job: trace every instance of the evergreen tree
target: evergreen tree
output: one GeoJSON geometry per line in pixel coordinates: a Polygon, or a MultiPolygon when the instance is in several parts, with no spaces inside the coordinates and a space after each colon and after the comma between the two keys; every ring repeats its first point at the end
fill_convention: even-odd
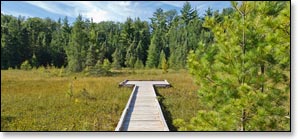
{"type": "Polygon", "coordinates": [[[167,18],[165,12],[160,8],[153,13],[153,17],[149,19],[151,19],[151,25],[153,29],[153,31],[150,45],[148,49],[148,54],[146,64],[147,67],[152,68],[158,68],[159,64],[159,57],[162,50],[167,50],[166,53],[168,56],[168,47],[167,43],[166,32],[168,32],[167,18]]]}
{"type": "Polygon", "coordinates": [[[67,39],[64,36],[64,34],[62,28],[63,28],[61,23],[61,19],[59,18],[57,25],[56,23],[56,28],[53,29],[52,38],[50,44],[50,48],[49,52],[51,56],[53,66],[54,64],[57,67],[63,67],[61,66],[65,65],[66,59],[66,55],[64,49],[65,46],[67,46],[67,44],[65,44],[65,40],[63,39],[67,39]]]}
{"type": "Polygon", "coordinates": [[[67,58],[68,62],[68,66],[69,70],[73,72],[77,72],[82,71],[83,67],[84,69],[86,54],[86,43],[87,45],[86,36],[87,36],[83,30],[84,30],[84,27],[82,17],[83,16],[79,15],[74,24],[74,26],[72,30],[71,35],[69,46],[66,49],[67,58]]]}
{"type": "Polygon", "coordinates": [[[158,49],[156,36],[153,36],[153,37],[150,44],[148,52],[148,58],[147,56],[146,66],[149,68],[156,68],[158,66],[159,62],[159,49],[158,49]]]}
{"type": "Polygon", "coordinates": [[[182,14],[181,18],[185,23],[187,26],[193,19],[197,18],[197,11],[191,8],[191,6],[189,2],[186,2],[183,6],[182,11],[181,9],[181,14],[182,14]]]}
{"type": "Polygon", "coordinates": [[[163,73],[167,73],[168,71],[168,63],[164,52],[162,51],[160,55],[160,62],[159,69],[160,67],[163,71],[163,73]]]}
{"type": "Polygon", "coordinates": [[[21,24],[22,20],[20,18],[16,18],[11,16],[7,17],[3,17],[1,13],[1,46],[1,47],[3,51],[1,57],[1,67],[5,68],[6,69],[9,67],[20,67],[21,63],[26,60],[24,59],[27,58],[31,58],[27,55],[29,54],[30,56],[30,51],[27,52],[29,53],[24,53],[22,49],[26,48],[27,46],[22,45],[23,40],[22,39],[23,32],[21,24]],[[3,18],[4,21],[2,21],[3,18]]]}
{"type": "Polygon", "coordinates": [[[37,60],[35,54],[33,54],[33,55],[30,62],[33,68],[34,66],[36,69],[37,65],[37,60]]]}
{"type": "MultiPolygon", "coordinates": [[[[175,19],[174,20],[169,30],[168,35],[169,40],[168,44],[170,52],[169,60],[169,64],[171,68],[176,68],[174,69],[182,68],[186,68],[186,63],[187,55],[190,50],[195,50],[199,39],[198,39],[200,35],[202,32],[202,23],[198,17],[197,15],[197,11],[191,7],[190,3],[186,2],[183,7],[181,11],[181,16],[175,19]]],[[[203,40],[206,38],[199,38],[203,40]]]]}
{"type": "Polygon", "coordinates": [[[166,62],[166,57],[164,51],[162,50],[159,57],[160,58],[159,61],[160,61],[158,67],[159,68],[161,69],[164,62],[166,62]]]}
{"type": "Polygon", "coordinates": [[[108,59],[104,59],[102,68],[107,71],[109,71],[111,68],[111,64],[109,60],[108,59]]]}
{"type": "Polygon", "coordinates": [[[120,69],[122,65],[121,62],[122,64],[124,60],[120,57],[122,57],[122,53],[120,49],[122,48],[116,48],[115,52],[113,54],[113,60],[112,67],[116,69],[120,69]]]}
{"type": "Polygon", "coordinates": [[[144,66],[143,62],[139,59],[137,59],[135,63],[134,68],[139,69],[143,69],[144,67],[144,66]]]}
{"type": "Polygon", "coordinates": [[[95,65],[96,59],[95,50],[93,46],[90,46],[87,52],[86,62],[86,66],[89,67],[91,67],[95,65]]]}
{"type": "Polygon", "coordinates": [[[196,77],[196,81],[200,87],[198,94],[205,107],[200,110],[197,116],[191,119],[190,124],[186,124],[183,120],[176,120],[175,124],[180,126],[180,130],[238,130],[242,131],[251,130],[289,130],[290,126],[288,117],[289,109],[289,88],[289,71],[282,68],[282,61],[276,52],[288,49],[284,52],[289,54],[289,40],[285,39],[278,43],[270,40],[278,40],[280,34],[272,33],[272,30],[286,32],[289,30],[289,6],[288,2],[243,2],[239,5],[236,1],[231,3],[236,12],[229,17],[226,16],[221,23],[217,23],[215,17],[207,17],[204,25],[213,31],[216,42],[213,45],[206,48],[202,42],[196,52],[192,52],[189,56],[188,63],[191,73],[196,77]],[[279,26],[285,27],[280,30],[271,25],[273,20],[279,26]],[[282,15],[282,20],[277,18],[282,15]]]}
{"type": "Polygon", "coordinates": [[[148,22],[147,21],[143,21],[142,30],[140,31],[141,37],[140,35],[141,39],[139,41],[138,47],[137,47],[139,52],[138,53],[139,56],[138,56],[144,65],[146,63],[147,57],[147,51],[149,47],[150,43],[150,38],[151,36],[150,31],[150,27],[148,22]]]}
{"type": "Polygon", "coordinates": [[[178,68],[177,65],[177,51],[178,43],[178,39],[180,32],[177,30],[179,30],[178,25],[179,27],[179,20],[177,16],[174,21],[173,21],[171,26],[168,32],[168,41],[170,52],[169,60],[169,64],[170,68],[176,68],[174,69],[178,68]]]}
{"type": "Polygon", "coordinates": [[[126,65],[131,68],[135,68],[132,66],[134,66],[137,59],[136,46],[137,48],[136,43],[136,41],[134,40],[130,45],[128,48],[126,55],[126,65]]]}
{"type": "Polygon", "coordinates": [[[96,53],[96,49],[94,48],[96,48],[98,43],[97,38],[97,34],[95,30],[94,23],[90,23],[92,24],[91,27],[90,35],[89,44],[89,48],[87,52],[86,62],[86,66],[90,66],[90,67],[95,65],[97,60],[95,59],[97,58],[96,53]]]}
{"type": "Polygon", "coordinates": [[[142,39],[141,42],[140,40],[137,46],[136,51],[137,59],[141,61],[143,64],[144,62],[146,59],[145,59],[147,54],[146,51],[147,50],[144,46],[143,43],[142,39]]]}

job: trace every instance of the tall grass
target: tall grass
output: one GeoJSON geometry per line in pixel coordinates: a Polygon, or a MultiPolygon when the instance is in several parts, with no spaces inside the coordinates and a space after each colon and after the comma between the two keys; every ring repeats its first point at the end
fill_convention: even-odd
{"type": "Polygon", "coordinates": [[[13,70],[11,71],[1,71],[1,130],[18,130],[22,131],[39,130],[45,131],[78,130],[114,130],[114,128],[117,124],[131,91],[129,88],[118,88],[117,85],[123,79],[118,79],[114,77],[109,77],[95,78],[91,77],[87,78],[81,77],[77,77],[75,81],[73,76],[63,77],[47,77],[47,75],[36,71],[27,71],[13,70]],[[84,88],[95,99],[89,100],[85,104],[86,98],[81,97],[81,92],[84,88]],[[74,99],[70,99],[66,94],[69,88],[70,82],[73,82],[74,99]]]}
{"type": "Polygon", "coordinates": [[[119,88],[118,83],[126,79],[131,80],[167,80],[172,84],[172,88],[157,88],[158,98],[162,106],[167,122],[172,130],[177,129],[172,125],[172,121],[177,118],[188,120],[195,115],[200,106],[197,98],[196,91],[198,87],[194,85],[191,76],[185,71],[177,71],[171,70],[167,73],[163,75],[162,70],[134,70],[126,69],[117,71],[113,71],[114,75],[109,77],[85,77],[82,73],[74,74],[67,74],[59,69],[38,69],[29,71],[15,70],[1,70],[1,130],[4,131],[83,131],[110,131],[114,130],[131,93],[131,88],[119,88]],[[72,85],[73,98],[66,93],[69,92],[71,83],[72,85]]]}

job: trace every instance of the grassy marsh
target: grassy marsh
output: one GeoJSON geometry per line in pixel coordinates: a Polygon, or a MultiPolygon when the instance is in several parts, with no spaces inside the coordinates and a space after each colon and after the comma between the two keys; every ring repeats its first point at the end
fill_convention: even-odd
{"type": "Polygon", "coordinates": [[[119,88],[118,83],[126,79],[132,80],[136,79],[141,80],[162,80],[166,79],[172,84],[172,88],[157,88],[158,98],[163,108],[164,114],[171,129],[175,131],[175,127],[171,124],[173,119],[180,118],[187,120],[196,114],[197,110],[199,109],[199,105],[196,93],[197,87],[192,80],[191,76],[185,71],[170,71],[164,75],[161,70],[128,70],[114,71],[115,75],[107,77],[85,77],[82,73],[66,75],[61,73],[60,69],[36,70],[27,71],[17,70],[1,70],[1,130],[4,131],[113,131],[117,125],[119,119],[126,104],[131,92],[131,88],[119,88]],[[72,83],[72,98],[68,95],[72,83]],[[84,96],[84,88],[87,93],[88,97],[84,96]]]}

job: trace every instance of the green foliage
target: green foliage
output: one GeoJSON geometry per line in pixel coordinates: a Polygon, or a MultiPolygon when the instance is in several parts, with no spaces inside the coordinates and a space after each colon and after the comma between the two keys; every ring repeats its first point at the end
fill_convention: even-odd
{"type": "Polygon", "coordinates": [[[86,66],[94,66],[96,61],[96,56],[95,49],[92,47],[94,46],[90,46],[87,52],[86,62],[86,66]]]}
{"type": "Polygon", "coordinates": [[[158,68],[162,69],[160,68],[162,68],[162,64],[163,64],[165,60],[166,62],[166,57],[164,51],[162,50],[159,57],[159,63],[158,68]]]}
{"type": "Polygon", "coordinates": [[[168,71],[168,65],[165,55],[166,54],[162,51],[160,55],[160,62],[159,69],[160,67],[163,71],[163,73],[167,73],[168,71]]]}
{"type": "Polygon", "coordinates": [[[104,59],[104,61],[102,67],[104,70],[109,71],[111,68],[111,64],[109,60],[108,59],[104,59]]]}
{"type": "Polygon", "coordinates": [[[73,91],[73,83],[72,81],[69,85],[69,88],[66,94],[71,100],[74,94],[73,91]]]}
{"type": "MultiPolygon", "coordinates": [[[[8,15],[1,14],[1,69],[18,68],[29,70],[32,66],[37,68],[36,72],[44,74],[48,77],[63,77],[65,72],[61,67],[67,67],[67,71],[74,72],[83,72],[88,76],[100,76],[111,75],[110,69],[132,68],[137,69],[146,68],[162,68],[160,72],[155,71],[149,74],[157,75],[161,72],[165,73],[173,69],[179,69],[188,68],[200,88],[198,94],[201,108],[196,116],[187,114],[199,110],[188,111],[178,114],[174,109],[175,102],[166,104],[173,113],[180,116],[173,124],[181,130],[289,130],[290,80],[290,2],[271,2],[231,2],[232,8],[224,8],[221,13],[208,8],[202,17],[198,17],[196,9],[192,8],[189,2],[185,3],[179,14],[174,10],[165,11],[160,8],[154,12],[150,23],[142,21],[138,18],[129,18],[123,23],[109,21],[97,23],[93,23],[79,15],[73,25],[69,25],[67,17],[62,20],[54,21],[50,19],[15,17],[8,15]]],[[[90,125],[90,121],[82,120],[82,127],[87,130],[90,125]]],[[[80,91],[90,95],[93,91],[88,89],[80,91]]],[[[79,97],[74,100],[78,105],[83,97],[79,97]]],[[[179,103],[175,108],[182,109],[181,105],[193,105],[179,103]]],[[[101,119],[94,119],[93,123],[97,124],[101,119]]],[[[183,90],[179,90],[184,93],[189,93],[183,90]]]]}
{"type": "Polygon", "coordinates": [[[1,12],[1,67],[2,69],[6,69],[9,67],[17,67],[19,68],[22,63],[26,60],[29,60],[32,54],[28,47],[29,47],[28,43],[29,43],[27,36],[28,32],[22,25],[23,21],[24,21],[24,17],[19,16],[18,18],[8,15],[3,15],[1,12]]]}
{"type": "Polygon", "coordinates": [[[85,32],[81,30],[84,30],[84,23],[81,15],[79,15],[74,24],[74,27],[73,27],[69,45],[65,50],[66,50],[67,57],[68,63],[68,69],[73,72],[78,72],[82,71],[85,63],[86,53],[87,36],[85,32]]]}
{"type": "Polygon", "coordinates": [[[134,40],[129,47],[126,54],[126,65],[129,67],[133,68],[133,67],[135,63],[137,58],[136,53],[136,46],[137,48],[136,44],[135,40],[134,40]]]}
{"type": "Polygon", "coordinates": [[[32,67],[27,59],[26,61],[24,61],[21,65],[21,69],[24,70],[28,70],[32,69],[32,67]]]}
{"type": "MultiPolygon", "coordinates": [[[[127,67],[132,68],[136,65],[141,66],[140,62],[136,64],[138,59],[142,61],[143,65],[149,68],[161,68],[160,53],[163,51],[170,67],[177,69],[186,67],[186,58],[189,50],[195,50],[197,42],[201,40],[209,43],[212,38],[210,31],[202,27],[203,18],[198,17],[197,12],[187,1],[183,7],[180,15],[174,10],[165,11],[160,8],[155,11],[150,23],[143,21],[138,18],[133,19],[129,18],[123,23],[109,21],[105,21],[98,23],[94,23],[88,19],[85,20],[80,14],[73,25],[69,25],[67,17],[54,21],[48,18],[43,19],[34,17],[32,18],[17,17],[1,14],[1,68],[6,69],[9,67],[15,67],[19,68],[23,61],[29,60],[33,67],[45,66],[52,64],[56,67],[67,67],[68,71],[73,72],[79,72],[88,67],[94,66],[99,59],[102,64],[104,59],[108,59],[111,62],[114,69],[119,69],[127,67]],[[148,47],[151,43],[151,48],[148,47]]],[[[222,20],[221,14],[210,11],[211,15],[216,15],[222,20]]],[[[229,14],[228,9],[224,14],[229,14]]]]}
{"type": "Polygon", "coordinates": [[[33,67],[37,67],[37,59],[35,54],[33,54],[33,55],[30,62],[33,67]]]}
{"type": "Polygon", "coordinates": [[[148,58],[147,56],[146,66],[149,68],[156,68],[158,66],[159,62],[159,50],[157,44],[156,45],[157,41],[156,36],[153,36],[153,37],[150,44],[148,52],[148,58]]]}
{"type": "Polygon", "coordinates": [[[123,66],[125,65],[126,67],[133,68],[136,63],[137,59],[141,59],[144,64],[147,58],[147,51],[150,41],[150,37],[149,26],[147,22],[145,21],[141,21],[138,17],[134,20],[130,19],[132,18],[127,18],[127,19],[123,25],[123,30],[121,30],[120,39],[120,44],[121,46],[117,48],[113,55],[114,65],[116,65],[116,67],[119,67],[119,65],[123,66]]]}
{"type": "Polygon", "coordinates": [[[102,62],[99,60],[97,62],[95,66],[91,67],[89,67],[89,66],[85,68],[84,73],[85,71],[85,75],[90,76],[106,76],[111,75],[111,70],[110,72],[111,66],[111,64],[108,59],[104,59],[104,63],[100,63],[102,62]]]}
{"type": "Polygon", "coordinates": [[[168,71],[168,64],[166,60],[164,59],[163,58],[162,65],[163,73],[167,73],[168,71]]]}
{"type": "Polygon", "coordinates": [[[182,19],[185,23],[187,26],[189,23],[189,22],[197,17],[197,11],[191,8],[191,6],[189,2],[186,2],[183,6],[182,10],[181,11],[182,17],[181,17],[182,19]]]}
{"type": "Polygon", "coordinates": [[[214,34],[215,43],[207,47],[201,41],[196,51],[191,51],[188,57],[188,65],[191,73],[195,76],[196,82],[200,87],[198,94],[200,99],[205,107],[188,124],[178,119],[176,122],[180,130],[238,130],[243,131],[247,130],[251,131],[268,130],[290,130],[289,119],[284,118],[289,114],[289,65],[285,66],[282,64],[289,59],[289,39],[278,39],[285,37],[286,33],[289,29],[289,16],[283,16],[284,21],[279,19],[284,11],[289,12],[289,2],[243,2],[239,4],[236,2],[231,2],[235,11],[230,17],[225,16],[223,21],[217,22],[215,16],[205,18],[204,26],[210,29],[214,34]],[[272,32],[278,32],[284,30],[283,36],[272,32]],[[278,28],[275,26],[282,26],[284,24],[284,28],[278,28]],[[274,53],[282,50],[285,53],[274,53]],[[287,58],[278,59],[281,55],[287,58]],[[271,40],[281,40],[278,42],[271,40]]]}
{"type": "Polygon", "coordinates": [[[65,73],[65,71],[64,67],[61,67],[61,69],[59,69],[59,75],[57,76],[62,77],[63,77],[65,73]]]}
{"type": "Polygon", "coordinates": [[[187,56],[190,50],[194,50],[197,49],[197,44],[199,40],[207,42],[211,37],[205,35],[207,31],[202,28],[202,20],[197,17],[197,11],[191,7],[191,5],[187,2],[186,2],[183,7],[181,11],[181,17],[177,17],[173,22],[171,27],[170,28],[168,33],[169,41],[170,56],[169,57],[169,64],[170,68],[178,69],[185,68],[186,68],[187,56]]]}
{"type": "Polygon", "coordinates": [[[137,59],[136,64],[135,62],[134,68],[139,69],[143,69],[144,67],[144,66],[143,62],[139,59],[137,59]]]}
{"type": "Polygon", "coordinates": [[[121,49],[120,51],[117,47],[115,51],[113,54],[113,60],[112,67],[115,69],[120,69],[121,67],[121,63],[123,62],[120,62],[124,60],[120,58],[122,57],[122,54],[121,49]]]}

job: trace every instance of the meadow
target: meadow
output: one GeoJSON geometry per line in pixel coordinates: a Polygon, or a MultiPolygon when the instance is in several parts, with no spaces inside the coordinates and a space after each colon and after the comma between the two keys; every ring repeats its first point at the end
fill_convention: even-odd
{"type": "Polygon", "coordinates": [[[65,73],[63,69],[57,69],[53,68],[45,69],[35,69],[27,71],[21,70],[1,70],[1,131],[113,131],[117,125],[119,119],[131,93],[132,88],[118,87],[118,84],[125,79],[134,80],[166,80],[173,85],[171,88],[156,88],[159,102],[160,102],[167,122],[171,130],[178,129],[172,124],[175,119],[179,118],[188,121],[191,117],[195,116],[200,107],[199,101],[197,97],[197,93],[198,88],[194,83],[192,77],[184,70],[175,71],[170,69],[168,73],[162,73],[162,70],[132,70],[126,69],[113,72],[112,76],[98,77],[90,77],[86,76],[82,73],[70,74],[65,73]]]}

